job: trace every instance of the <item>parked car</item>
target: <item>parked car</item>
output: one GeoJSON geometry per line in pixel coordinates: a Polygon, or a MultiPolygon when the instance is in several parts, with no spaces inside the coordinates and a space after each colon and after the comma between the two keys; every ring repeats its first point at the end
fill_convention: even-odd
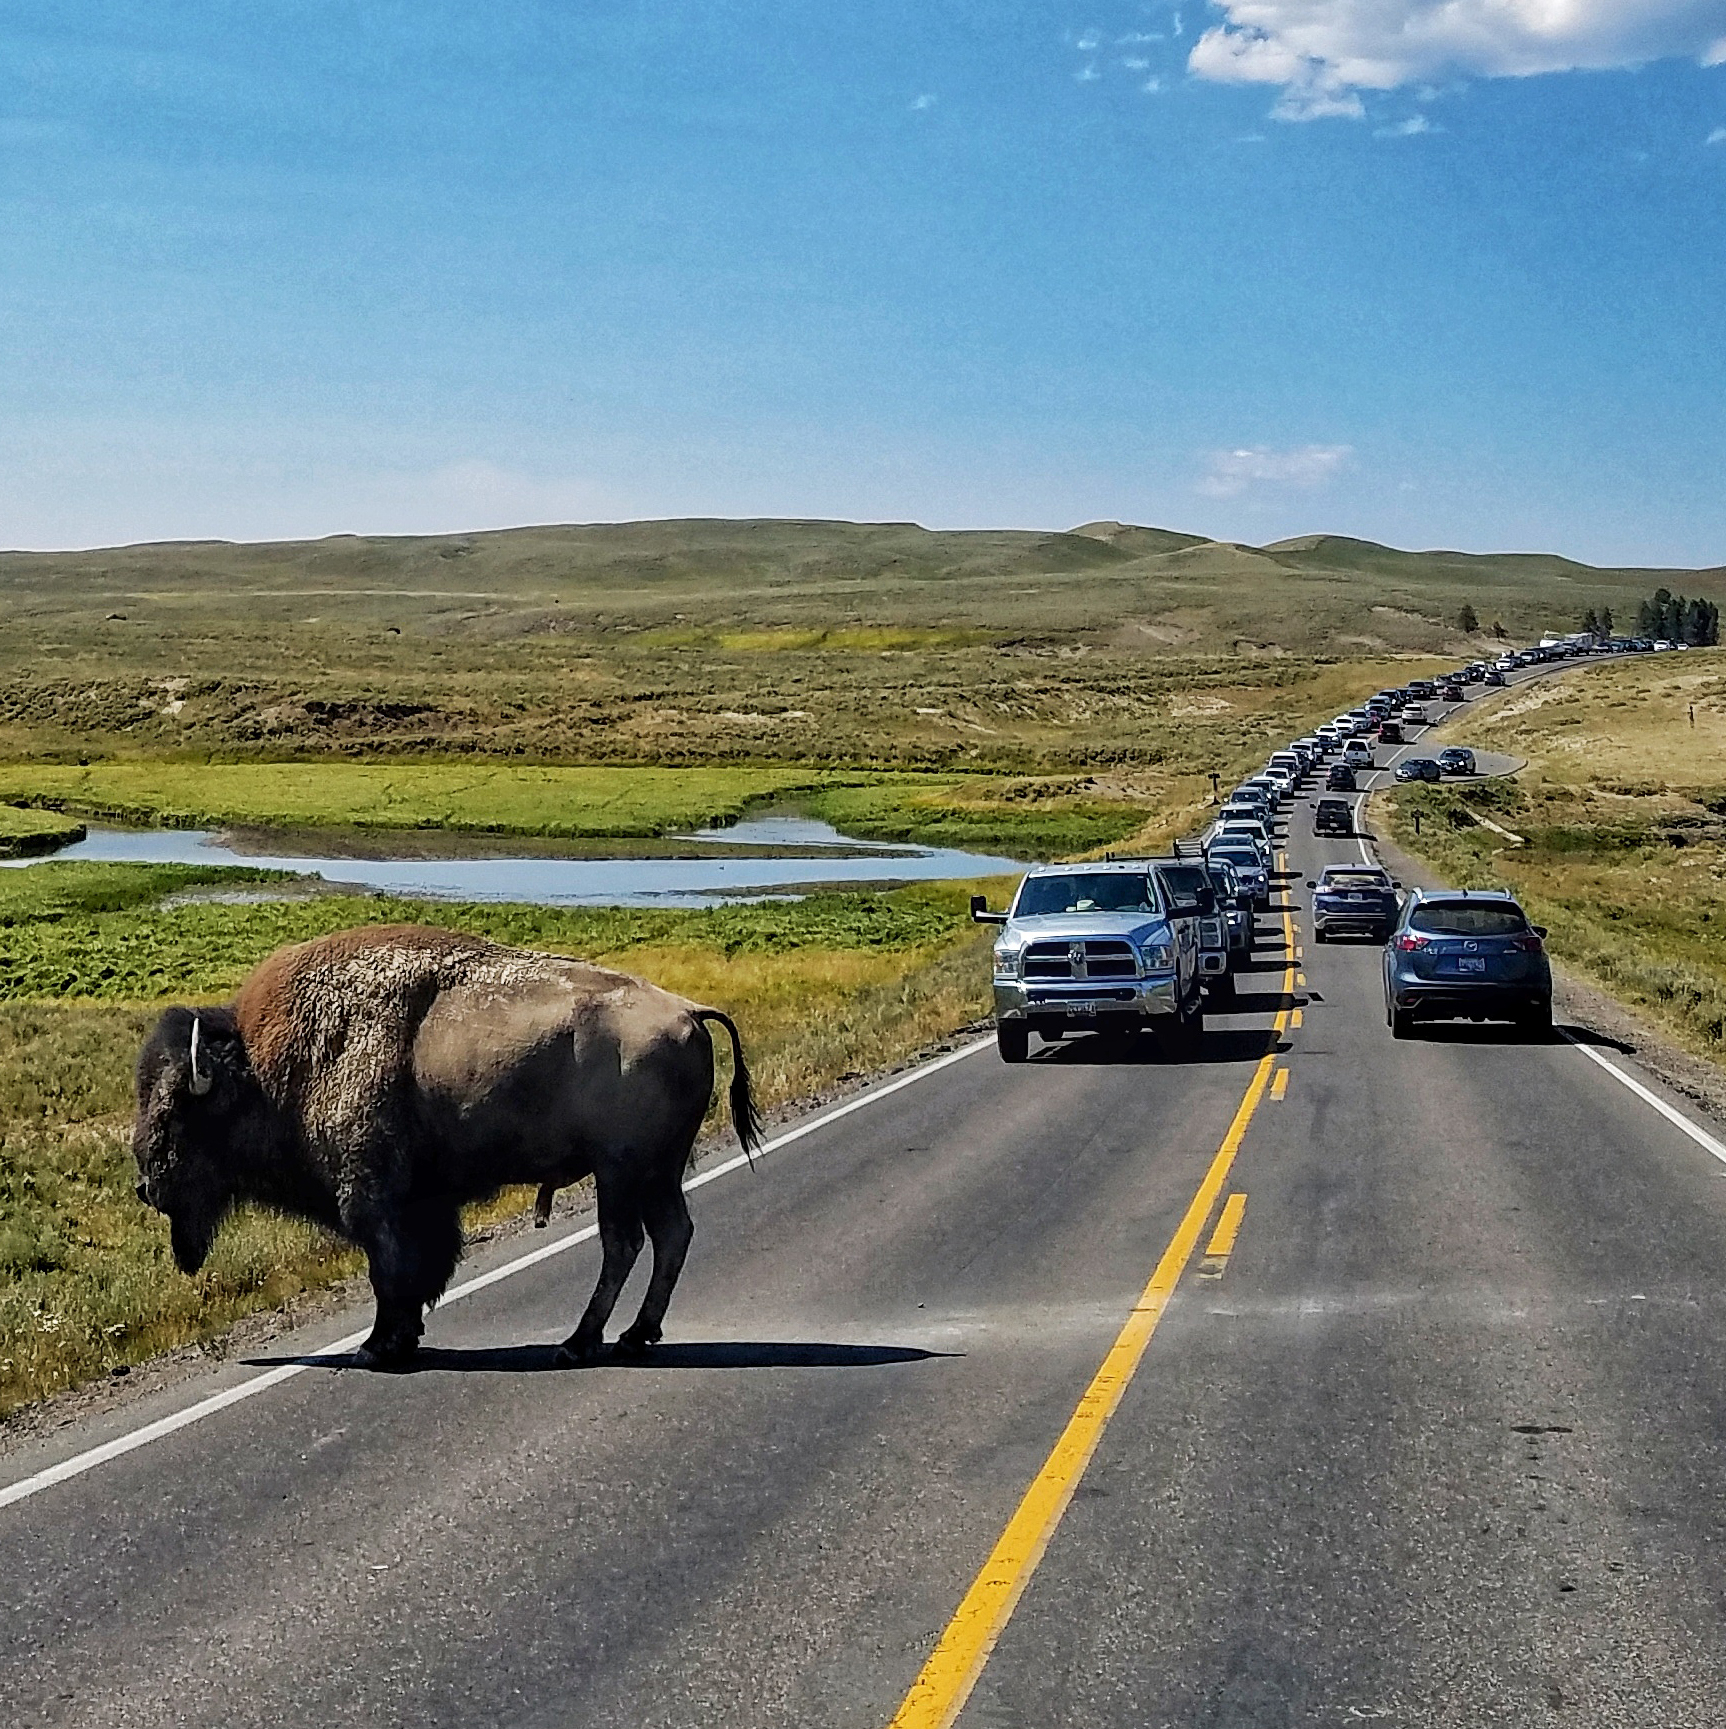
{"type": "Polygon", "coordinates": [[[1394,777],[1399,782],[1423,781],[1436,783],[1442,780],[1442,771],[1438,762],[1429,758],[1411,758],[1396,766],[1394,777]]]}
{"type": "Polygon", "coordinates": [[[1406,1037],[1417,1021],[1438,1019],[1509,1020],[1537,1032],[1551,1027],[1551,971],[1543,946],[1544,928],[1530,925],[1520,905],[1505,891],[1414,891],[1408,898],[1384,956],[1384,986],[1387,1019],[1394,1037],[1406,1037]]]}
{"type": "Polygon", "coordinates": [[[1473,775],[1476,771],[1474,752],[1466,747],[1449,747],[1440,752],[1437,760],[1442,771],[1447,774],[1458,775],[1473,775]]]}
{"type": "Polygon", "coordinates": [[[1352,807],[1347,800],[1332,798],[1320,798],[1315,809],[1312,832],[1315,837],[1328,836],[1351,836],[1354,831],[1352,807]]]}
{"type": "Polygon", "coordinates": [[[1183,1038],[1203,1028],[1197,908],[1173,902],[1146,860],[1033,868],[1023,879],[1008,913],[988,913],[983,896],[972,897],[972,918],[1004,927],[994,947],[993,983],[999,1052],[1006,1062],[1024,1062],[1031,1030],[1057,1039],[1072,1027],[1111,1027],[1121,1032],[1152,1025],[1183,1038]]]}
{"type": "Polygon", "coordinates": [[[1307,883],[1313,889],[1312,918],[1314,941],[1325,942],[1336,932],[1349,931],[1366,934],[1382,942],[1398,920],[1397,885],[1382,867],[1362,865],[1328,866],[1317,880],[1307,883]]]}
{"type": "Polygon", "coordinates": [[[1345,761],[1340,761],[1331,765],[1326,775],[1326,791],[1358,791],[1354,769],[1345,761]]]}

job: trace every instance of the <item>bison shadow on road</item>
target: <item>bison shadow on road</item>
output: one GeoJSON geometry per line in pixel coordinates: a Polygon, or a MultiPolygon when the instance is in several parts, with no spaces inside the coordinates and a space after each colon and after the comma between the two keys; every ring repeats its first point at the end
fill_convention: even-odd
{"type": "MultiPolygon", "coordinates": [[[[640,1369],[730,1369],[861,1368],[893,1366],[962,1355],[907,1346],[786,1341],[706,1341],[662,1344],[641,1355],[615,1354],[609,1350],[589,1366],[640,1369]]],[[[467,1348],[423,1345],[409,1364],[393,1373],[417,1374],[429,1372],[515,1374],[574,1371],[556,1361],[557,1343],[467,1348]]],[[[262,1369],[294,1366],[339,1371],[356,1366],[352,1353],[248,1357],[245,1365],[262,1369]]]]}

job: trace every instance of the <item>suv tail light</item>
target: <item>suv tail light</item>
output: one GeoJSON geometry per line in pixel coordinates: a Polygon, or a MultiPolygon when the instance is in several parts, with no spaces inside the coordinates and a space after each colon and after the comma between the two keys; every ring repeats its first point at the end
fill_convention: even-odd
{"type": "Polygon", "coordinates": [[[1536,933],[1528,932],[1511,939],[1508,945],[1509,949],[1516,952],[1533,953],[1540,953],[1543,949],[1542,939],[1536,933]]]}
{"type": "Polygon", "coordinates": [[[1424,935],[1405,933],[1395,938],[1395,946],[1399,951],[1406,952],[1418,951],[1428,946],[1431,939],[1424,935]]]}

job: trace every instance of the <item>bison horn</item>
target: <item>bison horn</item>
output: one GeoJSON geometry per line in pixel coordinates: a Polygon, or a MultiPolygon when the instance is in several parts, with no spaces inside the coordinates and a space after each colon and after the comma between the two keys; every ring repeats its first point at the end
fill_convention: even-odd
{"type": "Polygon", "coordinates": [[[190,1042],[190,1092],[195,1096],[203,1096],[209,1093],[213,1084],[213,1074],[200,1067],[201,1023],[199,1017],[194,1017],[190,1042]]]}

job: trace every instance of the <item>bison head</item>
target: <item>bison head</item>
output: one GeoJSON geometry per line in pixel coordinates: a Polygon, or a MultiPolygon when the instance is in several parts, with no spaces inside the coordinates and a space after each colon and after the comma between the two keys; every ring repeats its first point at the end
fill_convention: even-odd
{"type": "Polygon", "coordinates": [[[171,1008],[162,1015],[140,1054],[136,1074],[137,1105],[132,1146],[139,1173],[138,1197],[168,1217],[173,1256],[183,1273],[196,1273],[206,1261],[219,1226],[240,1196],[233,1146],[262,1099],[234,1018],[228,1010],[171,1008]]]}

